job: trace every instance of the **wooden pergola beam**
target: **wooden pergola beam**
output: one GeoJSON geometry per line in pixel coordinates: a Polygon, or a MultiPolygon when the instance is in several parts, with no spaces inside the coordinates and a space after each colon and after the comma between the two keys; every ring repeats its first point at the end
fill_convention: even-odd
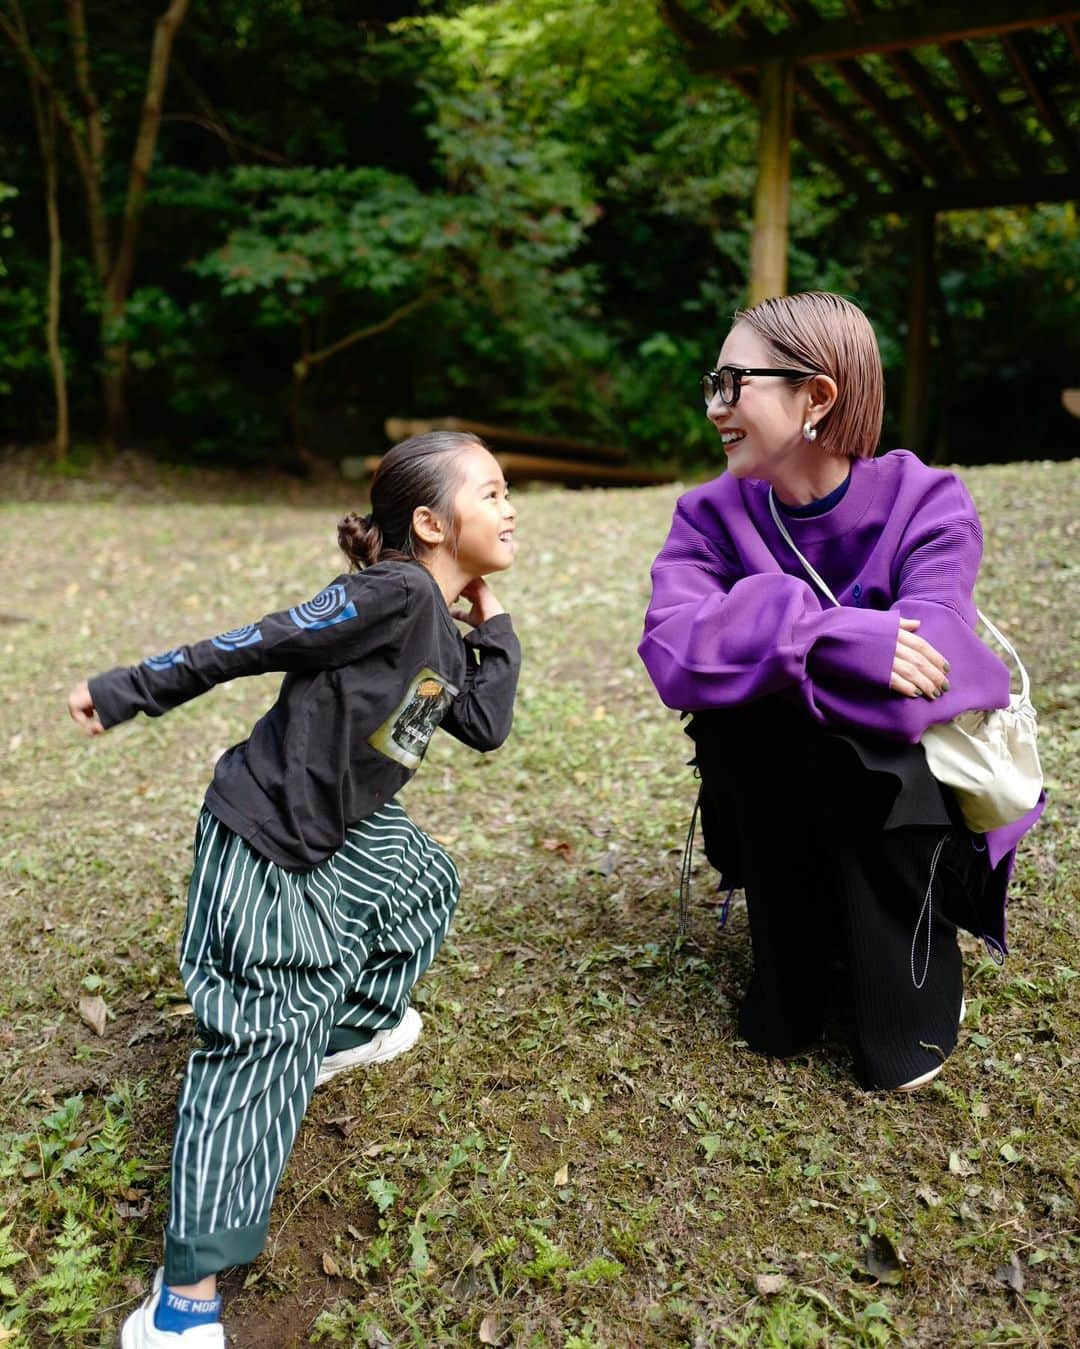
{"type": "MultiPolygon", "coordinates": [[[[846,191],[862,196],[874,191],[864,180],[853,172],[850,160],[843,157],[831,140],[822,137],[808,120],[796,110],[793,116],[793,136],[809,153],[812,157],[829,170],[846,191]]],[[[760,107],[761,93],[758,81],[750,75],[738,74],[730,77],[730,82],[756,107],[760,107]]]]}
{"type": "Polygon", "coordinates": [[[941,49],[949,61],[969,99],[980,107],[1021,174],[1027,173],[1031,166],[1034,147],[1025,148],[1020,134],[999,101],[991,83],[968,48],[960,43],[946,43],[941,49]]]}
{"type": "Polygon", "coordinates": [[[1080,33],[1075,22],[1067,22],[1062,25],[1067,39],[1077,61],[1080,65],[1080,33]]]}
{"type": "MultiPolygon", "coordinates": [[[[911,158],[923,174],[933,179],[944,179],[948,177],[930,147],[896,111],[881,88],[855,60],[837,62],[836,72],[862,103],[872,111],[879,121],[911,158]]],[[[809,0],[781,0],[782,8],[792,21],[810,26],[820,26],[824,21],[809,0]]],[[[862,16],[848,3],[856,17],[862,16]]]]}
{"type": "Polygon", "coordinates": [[[851,109],[844,107],[810,71],[797,71],[794,77],[795,87],[801,97],[814,108],[818,115],[893,187],[907,186],[911,180],[902,167],[892,160],[872,135],[865,131],[852,115],[851,109]]]}
{"type": "MultiPolygon", "coordinates": [[[[813,158],[829,170],[845,190],[861,196],[873,191],[862,178],[853,172],[850,161],[843,156],[828,138],[821,137],[807,119],[795,112],[793,134],[813,158]]],[[[696,45],[715,37],[715,31],[690,14],[675,0],[661,0],[660,11],[662,19],[691,52],[696,45]]],[[[754,72],[735,72],[729,76],[731,83],[757,107],[760,103],[760,90],[754,72]]],[[[737,25],[733,25],[734,31],[741,32],[737,25]]]]}
{"type": "Polygon", "coordinates": [[[836,67],[838,73],[855,95],[871,110],[894,139],[908,154],[924,174],[939,181],[948,177],[939,160],[930,147],[893,107],[889,99],[875,82],[856,61],[840,61],[836,67]]]}
{"type": "Polygon", "coordinates": [[[1054,142],[1070,170],[1080,174],[1080,152],[1065,121],[1042,80],[1036,72],[1033,52],[1021,35],[1003,35],[1001,39],[1004,48],[1040,117],[1051,133],[1054,142]]]}
{"type": "MultiPolygon", "coordinates": [[[[861,127],[851,114],[809,70],[794,70],[794,90],[817,114],[825,124],[867,162],[895,189],[910,185],[909,177],[900,166],[894,163],[872,136],[861,127]]],[[[759,38],[768,32],[761,23],[749,15],[739,15],[731,23],[731,31],[741,37],[759,38]]],[[[809,149],[812,144],[805,138],[806,124],[801,118],[796,133],[809,149]]],[[[857,190],[864,192],[873,189],[863,181],[857,190]]],[[[819,150],[811,153],[819,153],[822,142],[819,136],[816,140],[819,150]]]]}
{"type": "Polygon", "coordinates": [[[967,135],[953,116],[942,93],[935,85],[928,72],[909,51],[888,53],[887,58],[894,69],[909,86],[918,101],[940,130],[952,149],[976,177],[987,172],[987,166],[980,151],[972,138],[967,135]]]}
{"type": "Polygon", "coordinates": [[[754,197],[754,215],[751,245],[749,297],[751,304],[786,292],[790,186],[791,131],[794,90],[791,67],[781,62],[770,62],[761,71],[761,110],[758,155],[759,168],[754,197]]]}
{"type": "Polygon", "coordinates": [[[916,211],[912,218],[910,228],[910,253],[908,279],[908,328],[905,352],[905,365],[901,404],[901,431],[904,445],[925,457],[928,425],[928,395],[930,383],[930,321],[935,269],[935,216],[933,210],[916,211]]]}
{"type": "Polygon", "coordinates": [[[986,179],[930,188],[921,188],[892,193],[881,193],[861,198],[861,204],[868,212],[904,214],[928,210],[935,211],[968,210],[1075,200],[1080,194],[1080,175],[1059,173],[1024,179],[986,179]]]}
{"type": "Polygon", "coordinates": [[[982,0],[978,3],[952,1],[929,8],[919,5],[867,15],[864,19],[831,19],[812,29],[795,26],[778,33],[760,33],[743,38],[695,37],[691,53],[691,67],[700,73],[719,75],[756,68],[769,59],[797,64],[837,61],[873,53],[908,50],[913,47],[1013,33],[1023,29],[1080,20],[1080,4],[1056,0],[982,0]]]}

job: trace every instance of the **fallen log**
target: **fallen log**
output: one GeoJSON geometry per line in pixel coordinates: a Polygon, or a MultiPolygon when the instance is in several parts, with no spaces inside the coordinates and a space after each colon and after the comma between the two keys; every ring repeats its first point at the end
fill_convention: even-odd
{"type": "Polygon", "coordinates": [[[433,419],[388,418],[383,425],[389,439],[394,443],[411,436],[438,430],[461,431],[479,436],[490,444],[492,448],[521,449],[534,448],[551,457],[566,457],[578,460],[592,460],[615,464],[627,464],[629,456],[624,449],[599,445],[554,435],[530,432],[452,417],[433,419]]]}
{"type": "MultiPolygon", "coordinates": [[[[493,448],[493,453],[504,473],[513,484],[535,481],[557,482],[570,486],[618,487],[659,485],[676,481],[678,475],[674,469],[648,469],[635,466],[577,462],[498,450],[493,448]]],[[[381,462],[381,456],[367,456],[360,460],[344,461],[353,465],[362,465],[364,474],[373,474],[381,462]]],[[[361,476],[355,470],[346,476],[361,476]]]]}

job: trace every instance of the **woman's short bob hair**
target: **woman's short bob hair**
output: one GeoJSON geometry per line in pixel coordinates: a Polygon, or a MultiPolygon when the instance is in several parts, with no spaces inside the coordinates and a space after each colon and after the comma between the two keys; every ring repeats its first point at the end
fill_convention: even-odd
{"type": "Polygon", "coordinates": [[[884,378],[879,348],[870,322],[856,305],[838,295],[826,292],[805,292],[765,300],[735,314],[735,323],[746,323],[767,345],[780,365],[828,375],[836,382],[838,392],[835,404],[817,425],[817,444],[826,454],[872,458],[880,441],[884,404],[884,378]]]}

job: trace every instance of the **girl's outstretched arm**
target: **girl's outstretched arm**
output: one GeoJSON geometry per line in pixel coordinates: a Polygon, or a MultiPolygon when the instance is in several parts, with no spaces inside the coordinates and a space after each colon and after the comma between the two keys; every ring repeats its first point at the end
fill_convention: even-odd
{"type": "Polygon", "coordinates": [[[97,714],[87,680],[83,680],[74,686],[69,696],[68,705],[69,713],[78,726],[91,736],[101,734],[106,730],[97,714]]]}
{"type": "Polygon", "coordinates": [[[91,678],[76,710],[69,701],[72,717],[83,726],[79,713],[90,715],[86,696],[102,730],[142,712],[155,717],[228,680],[269,672],[309,672],[332,669],[358,659],[388,639],[409,601],[406,587],[399,574],[374,572],[340,576],[312,599],[203,641],[171,649],[131,667],[120,667],[91,678]]]}

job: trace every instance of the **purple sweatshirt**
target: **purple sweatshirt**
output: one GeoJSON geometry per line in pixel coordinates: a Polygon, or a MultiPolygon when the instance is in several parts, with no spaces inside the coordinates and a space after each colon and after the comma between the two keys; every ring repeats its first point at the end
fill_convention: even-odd
{"type": "MultiPolygon", "coordinates": [[[[976,612],[972,596],[982,552],[982,528],[968,492],[955,474],[927,467],[909,451],[896,450],[875,459],[852,461],[850,486],[838,504],[822,515],[784,520],[792,538],[841,603],[837,609],[821,596],[771,519],[766,482],[724,475],[680,497],[669,535],[652,568],[653,591],[639,652],[665,704],[683,712],[733,705],[778,693],[801,700],[809,715],[826,726],[871,732],[914,743],[931,723],[949,720],[963,711],[1007,706],[1010,670],[975,634],[976,612]],[[888,687],[901,617],[921,620],[918,633],[950,661],[950,690],[937,699],[903,697],[888,687]]],[[[1019,821],[985,836],[1002,904],[1015,844],[1041,814],[1041,804],[1019,821]]]]}

